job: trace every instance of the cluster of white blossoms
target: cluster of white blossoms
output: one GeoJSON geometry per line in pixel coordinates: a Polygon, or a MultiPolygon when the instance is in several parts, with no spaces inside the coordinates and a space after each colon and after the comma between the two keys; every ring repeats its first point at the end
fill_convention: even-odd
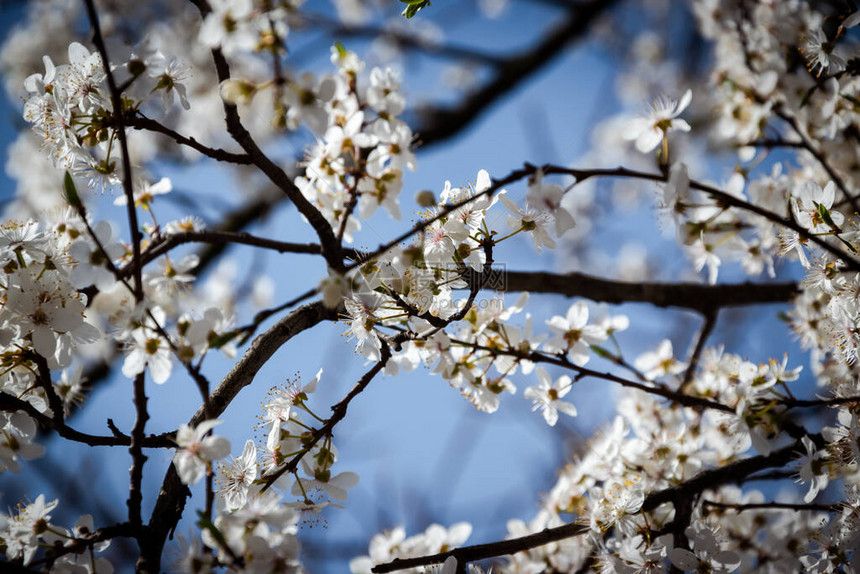
{"type": "MultiPolygon", "coordinates": [[[[390,562],[395,559],[415,558],[449,551],[462,545],[472,533],[472,526],[462,521],[447,528],[438,524],[432,524],[423,533],[406,538],[406,531],[401,527],[397,527],[389,531],[375,535],[370,541],[369,555],[356,558],[350,562],[350,571],[354,574],[370,574],[374,565],[390,562]]],[[[400,570],[407,574],[419,574],[426,571],[420,568],[400,570]]]]}
{"type": "Polygon", "coordinates": [[[352,241],[353,233],[361,229],[360,219],[369,219],[381,205],[395,219],[401,219],[399,196],[403,186],[403,170],[416,170],[415,156],[411,150],[413,135],[407,124],[397,117],[405,110],[405,99],[400,93],[399,77],[392,70],[375,68],[370,72],[368,82],[357,82],[364,65],[355,54],[338,45],[332,48],[331,60],[339,72],[316,79],[308,73],[284,92],[296,101],[288,102],[286,116],[288,125],[301,121],[320,136],[307,153],[304,174],[296,178],[295,183],[302,193],[323,215],[337,234],[348,242],[352,241]]]}
{"type": "Polygon", "coordinates": [[[19,471],[20,461],[40,457],[45,449],[33,443],[36,433],[36,422],[21,409],[25,406],[47,417],[64,415],[53,409],[68,410],[80,397],[80,384],[65,370],[61,381],[53,381],[51,371],[70,367],[75,349],[101,339],[101,333],[85,316],[86,296],[77,291],[70,252],[78,245],[72,222],[65,226],[65,233],[57,229],[41,231],[36,221],[11,221],[0,227],[0,283],[3,287],[0,302],[0,345],[3,368],[0,374],[0,391],[21,402],[17,408],[8,407],[3,414],[0,435],[0,471],[19,471]],[[55,395],[59,402],[50,401],[55,395]]]}
{"type": "MultiPolygon", "coordinates": [[[[315,293],[330,311],[339,313],[357,353],[391,375],[425,366],[487,414],[499,411],[502,395],[522,393],[549,426],[577,413],[575,384],[585,376],[619,383],[616,418],[563,470],[532,521],[512,520],[506,525],[511,539],[574,523],[578,533],[515,553],[498,566],[499,572],[613,572],[846,571],[860,569],[860,491],[856,485],[860,450],[860,417],[857,406],[860,344],[860,226],[850,215],[860,210],[851,182],[860,177],[860,147],[856,146],[859,84],[850,35],[860,16],[846,13],[834,29],[806,1],[759,2],[749,9],[732,0],[699,0],[692,4],[703,34],[715,43],[713,90],[658,98],[649,111],[614,132],[660,169],[640,178],[660,182],[658,204],[697,271],[708,269],[708,283],[715,284],[725,261],[738,261],[749,275],[775,275],[775,260],[797,260],[806,274],[786,320],[810,353],[821,399],[801,400],[794,395],[801,371],[787,356],[759,364],[719,348],[701,348],[682,360],[667,338],[631,360],[615,336],[630,326],[627,316],[574,300],[565,312],[540,322],[526,310],[530,296],[479,298],[479,291],[492,289],[499,244],[526,235],[536,251],[555,248],[577,224],[566,194],[596,174],[528,166],[502,183],[481,169],[473,184],[417,194],[423,212],[409,242],[396,242],[372,252],[350,251],[350,263],[329,271],[315,293]],[[739,164],[723,184],[701,183],[693,158],[681,156],[677,144],[699,134],[684,117],[693,104],[715,117],[712,139],[738,152],[739,164]],[[799,483],[787,489],[790,502],[771,505],[745,481],[763,477],[746,468],[765,460],[799,483]],[[833,419],[808,430],[798,408],[830,405],[833,419]],[[796,153],[796,163],[770,165],[769,150],[782,145],[796,153]],[[839,506],[813,505],[836,485],[844,491],[839,506]],[[500,185],[529,177],[524,202],[500,185]],[[597,357],[617,367],[607,374],[586,368],[597,357]],[[566,188],[550,178],[570,172],[578,179],[566,188]]],[[[37,221],[11,221],[0,227],[0,471],[19,472],[23,462],[45,454],[36,440],[37,424],[73,435],[63,417],[84,397],[81,366],[88,357],[121,351],[123,376],[164,385],[182,368],[195,379],[210,349],[235,357],[235,340],[256,328],[233,330],[235,308],[195,288],[198,259],[160,249],[175,236],[203,229],[195,217],[159,224],[155,212],[172,187],[169,179],[150,180],[136,164],[134,183],[113,202],[148,215],[139,246],[123,242],[110,222],[90,219],[74,182],[114,188],[122,181],[117,113],[133,122],[150,99],[160,100],[163,113],[188,113],[190,72],[181,58],[165,55],[154,42],[144,42],[115,70],[124,95],[122,111],[113,109],[101,57],[76,41],[68,46],[68,64],[43,58],[45,72],[27,77],[24,113],[43,150],[66,176],[67,209],[37,221]]],[[[247,440],[239,457],[217,466],[231,451],[230,441],[214,433],[222,419],[208,418],[166,434],[176,474],[183,485],[220,484],[176,566],[183,571],[301,572],[298,525],[343,502],[359,476],[338,468],[332,430],[351,396],[326,419],[308,405],[323,372],[308,382],[272,390],[263,404],[264,445],[247,440]]],[[[252,106],[271,90],[271,128],[294,130],[305,127],[315,136],[297,175],[286,176],[329,227],[340,250],[379,209],[400,220],[404,173],[417,167],[398,74],[387,68],[365,69],[357,55],[337,45],[331,50],[332,74],[286,73],[276,64],[272,80],[226,79],[218,85],[219,104],[252,106]]],[[[112,566],[99,556],[109,541],[93,538],[93,520],[84,515],[71,531],[50,523],[57,505],[41,496],[0,518],[0,552],[26,566],[40,560],[55,572],[111,572],[112,566]]],[[[297,2],[213,1],[194,33],[201,44],[238,61],[258,51],[281,57],[297,2]]],[[[461,523],[446,528],[435,524],[410,539],[400,526],[371,539],[369,554],[351,561],[352,573],[367,574],[376,564],[446,552],[464,545],[472,526],[461,523]]],[[[241,164],[252,157],[207,147],[162,127],[162,134],[241,164]]],[[[117,431],[107,444],[140,444],[117,431]]]]}
{"type": "MultiPolygon", "coordinates": [[[[92,52],[80,43],[74,42],[68,47],[68,63],[56,66],[49,56],[44,56],[45,74],[37,73],[26,78],[24,85],[28,95],[24,108],[24,118],[30,123],[43,149],[53,160],[57,167],[71,171],[74,175],[88,180],[91,185],[102,188],[119,183],[122,177],[122,171],[117,160],[119,145],[115,129],[116,125],[102,60],[98,52],[92,52]]],[[[189,108],[184,81],[188,73],[186,66],[178,58],[169,58],[157,50],[131,57],[123,66],[124,75],[129,76],[127,81],[134,86],[134,94],[141,94],[141,99],[124,102],[123,114],[136,109],[158,93],[165,108],[170,108],[176,96],[185,109],[189,108]]]]}
{"type": "Polygon", "coordinates": [[[51,513],[57,508],[58,500],[47,502],[41,493],[34,501],[26,504],[19,504],[15,512],[7,516],[1,514],[0,537],[7,557],[27,565],[32,563],[40,547],[53,546],[58,553],[58,557],[53,561],[52,572],[64,573],[91,572],[102,574],[111,574],[114,566],[105,558],[96,554],[105,552],[111,544],[109,540],[92,543],[91,538],[95,530],[92,516],[86,514],[80,517],[72,528],[68,529],[51,522],[51,513]],[[90,544],[91,551],[82,553],[76,549],[90,544]]]}
{"type": "Polygon", "coordinates": [[[214,572],[218,566],[232,572],[303,572],[299,559],[300,547],[296,534],[298,530],[299,512],[283,504],[279,496],[272,489],[248,498],[246,503],[230,511],[219,508],[214,521],[204,524],[201,539],[193,538],[189,541],[180,535],[180,555],[170,566],[175,572],[214,572]]]}
{"type": "MultiPolygon", "coordinates": [[[[240,456],[218,466],[217,517],[202,533],[203,546],[194,542],[186,543],[176,567],[200,572],[190,565],[205,565],[207,570],[216,566],[227,566],[236,571],[252,572],[269,571],[277,566],[280,571],[299,571],[299,545],[296,534],[300,520],[314,521],[323,508],[346,501],[348,489],[358,484],[358,476],[351,472],[331,473],[338,454],[330,435],[307,448],[313,429],[313,421],[303,421],[302,411],[318,422],[323,420],[312,412],[307,402],[310,394],[314,392],[322,374],[322,370],[304,386],[297,382],[284,387],[274,387],[263,405],[266,438],[261,461],[254,440],[247,440],[240,456]],[[289,491],[296,499],[287,503],[278,490],[289,491]],[[300,465],[285,473],[295,456],[300,465]]],[[[230,451],[229,440],[208,433],[222,421],[208,420],[193,428],[183,425],[177,434],[176,442],[179,447],[174,457],[174,464],[183,484],[194,484],[213,469],[212,462],[225,457],[230,451]]]]}

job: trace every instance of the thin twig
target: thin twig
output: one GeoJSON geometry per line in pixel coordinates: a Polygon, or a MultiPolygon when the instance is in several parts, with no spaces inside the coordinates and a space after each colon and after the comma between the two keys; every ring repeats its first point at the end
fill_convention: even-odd
{"type": "Polygon", "coordinates": [[[373,367],[364,374],[355,384],[348,394],[335,405],[331,407],[332,415],[319,429],[314,430],[311,436],[302,440],[303,448],[293,456],[290,461],[270,474],[263,475],[260,479],[264,484],[264,488],[268,488],[279,478],[285,474],[295,472],[299,463],[323,437],[331,436],[334,426],[342,420],[346,415],[350,402],[363,391],[376,375],[380,373],[391,357],[391,352],[387,343],[383,342],[380,357],[373,367]]]}
{"type": "MultiPolygon", "coordinates": [[[[52,429],[60,436],[68,440],[94,446],[130,446],[132,437],[114,431],[113,436],[102,436],[89,434],[78,431],[64,423],[60,424],[55,419],[44,414],[27,402],[5,392],[0,391],[0,411],[12,412],[22,411],[32,418],[44,429],[52,429]]],[[[169,433],[161,435],[151,435],[144,437],[141,444],[145,448],[175,448],[175,444],[169,433]]]]}
{"type": "Polygon", "coordinates": [[[543,363],[555,365],[572,371],[581,377],[591,377],[613,382],[625,387],[631,388],[668,399],[672,402],[688,407],[699,409],[707,408],[729,413],[734,413],[735,409],[721,403],[701,397],[691,396],[659,386],[651,386],[624,378],[607,372],[600,372],[577,365],[569,361],[566,357],[533,351],[527,352],[516,349],[497,349],[457,339],[451,337],[451,342],[470,348],[487,352],[493,356],[499,355],[512,357],[537,363],[543,363]]]}
{"type": "Polygon", "coordinates": [[[814,504],[799,504],[772,502],[735,504],[725,503],[707,500],[701,502],[705,506],[721,509],[727,509],[741,512],[749,510],[782,510],[805,511],[821,511],[830,512],[840,510],[840,505],[814,504]]]}
{"type": "Polygon", "coordinates": [[[718,312],[715,310],[704,313],[704,322],[698,336],[694,347],[688,359],[688,365],[685,371],[682,383],[679,389],[681,393],[692,383],[699,360],[704,350],[705,345],[716,324],[718,312]]]}
{"type": "MultiPolygon", "coordinates": [[[[132,239],[134,291],[135,302],[143,302],[142,266],[140,262],[140,253],[142,237],[138,224],[134,197],[131,165],[125,129],[122,96],[118,89],[111,70],[110,61],[102,35],[98,17],[93,0],[85,0],[86,7],[93,33],[93,42],[100,54],[105,71],[113,109],[113,117],[116,124],[116,131],[120,147],[123,172],[122,177],[123,188],[127,202],[127,212],[132,239]]],[[[132,459],[128,502],[130,523],[135,526],[142,526],[141,511],[142,494],[141,489],[143,466],[146,460],[142,450],[146,421],[149,417],[146,407],[147,400],[144,385],[144,372],[134,378],[134,403],[136,411],[136,418],[131,435],[131,444],[129,449],[132,459]]]]}
{"type": "Polygon", "coordinates": [[[216,148],[212,148],[198,142],[195,138],[185,136],[144,115],[140,111],[126,115],[125,120],[128,127],[138,130],[145,130],[164,135],[168,137],[178,144],[191,148],[205,156],[223,162],[249,166],[253,161],[248,154],[239,154],[216,148]]]}
{"type": "Polygon", "coordinates": [[[835,170],[821,151],[817,149],[813,143],[806,136],[798,124],[795,118],[789,115],[781,109],[777,109],[773,112],[789,125],[800,139],[802,147],[813,156],[827,173],[842,193],[845,201],[850,203],[855,212],[860,211],[860,204],[858,204],[858,197],[849,193],[846,182],[835,170]]]}

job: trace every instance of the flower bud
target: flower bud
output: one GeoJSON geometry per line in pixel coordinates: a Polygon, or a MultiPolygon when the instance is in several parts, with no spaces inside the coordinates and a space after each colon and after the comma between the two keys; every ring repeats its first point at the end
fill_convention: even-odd
{"type": "Polygon", "coordinates": [[[248,103],[253,97],[257,90],[257,86],[253,83],[246,80],[236,79],[226,79],[220,85],[220,94],[222,99],[229,104],[248,103]]]}
{"type": "Polygon", "coordinates": [[[146,71],[147,66],[144,62],[138,59],[132,59],[128,61],[127,67],[128,71],[131,76],[136,77],[142,74],[146,71]]]}
{"type": "Polygon", "coordinates": [[[436,200],[435,196],[432,191],[428,190],[422,190],[417,192],[415,196],[415,200],[418,205],[422,207],[430,207],[436,204],[436,200]]]}

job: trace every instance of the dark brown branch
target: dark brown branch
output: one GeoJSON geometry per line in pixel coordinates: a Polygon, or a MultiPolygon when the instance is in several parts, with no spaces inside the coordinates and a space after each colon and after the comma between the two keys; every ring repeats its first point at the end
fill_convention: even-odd
{"type": "Polygon", "coordinates": [[[379,574],[434,564],[441,564],[450,556],[455,556],[459,563],[472,562],[499,556],[508,555],[538,547],[557,541],[581,535],[589,531],[589,527],[582,524],[572,523],[557,527],[545,529],[540,532],[518,538],[485,544],[464,547],[433,555],[407,559],[396,559],[391,562],[374,567],[371,571],[375,574],[379,574]]]}
{"type": "Polygon", "coordinates": [[[414,130],[420,138],[422,147],[426,148],[453,136],[478,119],[489,108],[495,103],[564,52],[565,47],[591,29],[595,20],[613,6],[615,2],[611,0],[590,0],[590,1],[571,4],[561,23],[543,37],[538,44],[500,63],[494,64],[498,72],[494,79],[469,95],[455,107],[425,110],[424,119],[414,130]]]}
{"type": "MultiPolygon", "coordinates": [[[[693,478],[677,486],[652,493],[645,498],[641,511],[650,511],[665,503],[680,504],[693,499],[705,490],[712,489],[741,479],[755,472],[769,468],[780,467],[790,462],[799,444],[794,443],[765,456],[757,456],[741,460],[722,467],[702,472],[693,478]]],[[[472,546],[464,547],[433,555],[407,559],[399,559],[374,567],[371,572],[378,574],[444,562],[450,556],[454,556],[459,563],[476,561],[523,551],[542,546],[551,542],[581,535],[589,531],[589,526],[572,523],[558,527],[545,529],[538,533],[519,538],[472,546]]]]}
{"type": "Polygon", "coordinates": [[[33,562],[32,565],[47,564],[50,568],[58,557],[73,553],[79,554],[93,547],[95,544],[121,537],[136,538],[145,534],[144,530],[129,523],[122,523],[97,529],[90,533],[78,537],[73,540],[66,540],[62,546],[53,546],[50,556],[33,562]]]}
{"type": "Polygon", "coordinates": [[[850,404],[856,404],[860,403],[860,396],[856,396],[852,397],[836,397],[828,399],[813,399],[807,400],[790,398],[786,398],[780,401],[780,404],[786,405],[790,408],[829,407],[850,404]]]}
{"type": "Polygon", "coordinates": [[[704,322],[696,340],[695,346],[689,357],[681,386],[679,390],[683,392],[687,386],[692,383],[698,363],[703,352],[708,338],[712,332],[716,324],[718,311],[714,310],[704,313],[704,322]]]}
{"type": "MultiPolygon", "coordinates": [[[[283,169],[273,162],[259,147],[242,123],[236,105],[225,102],[223,107],[228,132],[233,138],[251,158],[253,164],[268,177],[271,182],[283,192],[314,229],[320,241],[324,257],[331,268],[337,270],[344,270],[340,244],[337,240],[330,224],[315,206],[303,195],[283,169]]],[[[212,49],[212,55],[219,83],[230,79],[230,67],[220,49],[212,49]]],[[[207,13],[208,7],[205,2],[195,2],[202,14],[207,13]]]]}
{"type": "MultiPolygon", "coordinates": [[[[86,444],[90,446],[129,446],[132,438],[123,434],[108,436],[92,435],[78,431],[64,424],[58,424],[55,419],[44,414],[39,411],[29,403],[23,400],[4,392],[0,392],[0,410],[9,412],[22,411],[35,420],[42,428],[54,430],[57,434],[65,439],[86,444]]],[[[149,448],[174,448],[176,443],[167,435],[149,435],[143,439],[142,446],[149,448]]]]}
{"type": "Polygon", "coordinates": [[[142,261],[144,265],[152,261],[180,245],[188,243],[231,244],[239,244],[253,246],[284,253],[288,252],[293,253],[321,255],[321,247],[317,244],[284,242],[265,238],[257,237],[247,233],[213,230],[202,230],[163,235],[155,242],[149,245],[147,249],[142,253],[142,261]]]}
{"type": "Polygon", "coordinates": [[[758,503],[732,504],[705,500],[701,503],[705,506],[720,509],[734,510],[740,512],[748,510],[782,510],[805,511],[820,511],[831,512],[840,509],[839,505],[813,504],[799,504],[772,502],[758,503]]]}
{"type": "MultiPolygon", "coordinates": [[[[712,186],[691,180],[690,188],[705,192],[713,198],[720,205],[726,207],[734,207],[757,215],[765,219],[797,233],[805,239],[814,243],[826,251],[843,261],[851,271],[860,271],[860,262],[841,249],[832,245],[819,236],[802,227],[794,221],[781,216],[712,186]]],[[[621,167],[613,169],[598,169],[588,170],[574,169],[558,166],[544,166],[543,170],[544,174],[565,174],[573,176],[578,183],[594,177],[610,177],[633,178],[665,183],[668,179],[667,175],[637,171],[621,167]]]]}
{"type": "MultiPolygon", "coordinates": [[[[111,69],[110,62],[101,32],[98,15],[95,8],[93,0],[84,0],[91,26],[93,30],[93,42],[100,54],[108,85],[113,112],[113,117],[116,124],[116,134],[120,145],[122,168],[122,184],[127,203],[127,214],[132,238],[133,260],[139,263],[142,237],[139,227],[136,212],[133,189],[133,179],[125,129],[122,95],[118,89],[111,69]]],[[[135,300],[139,302],[143,300],[143,287],[141,273],[141,267],[138,263],[134,272],[134,290],[135,300]]]]}
{"type": "MultiPolygon", "coordinates": [[[[347,271],[362,262],[380,255],[409,238],[419,233],[440,219],[448,215],[460,207],[485,196],[491,196],[504,186],[521,180],[541,170],[545,174],[562,174],[574,177],[577,183],[593,178],[607,177],[630,178],[665,183],[669,177],[665,174],[644,172],[621,167],[610,169],[593,169],[589,170],[569,168],[563,166],[547,165],[540,167],[527,163],[523,168],[510,172],[506,177],[496,180],[485,190],[472,196],[439,209],[435,215],[418,223],[392,240],[379,246],[375,251],[365,254],[364,258],[346,267],[347,271]]],[[[712,186],[690,180],[690,187],[707,193],[721,205],[725,207],[734,207],[755,214],[781,226],[792,230],[844,262],[847,269],[860,272],[860,262],[838,247],[832,245],[822,238],[790,220],[741,199],[712,186]]]]}
{"type": "Polygon", "coordinates": [[[642,282],[636,283],[610,280],[576,272],[560,274],[541,272],[523,272],[494,269],[486,271],[482,276],[468,274],[464,277],[470,282],[481,281],[496,290],[506,292],[523,291],[560,294],[569,297],[582,297],[594,301],[615,304],[636,302],[647,303],[660,307],[676,307],[690,309],[706,314],[722,307],[789,302],[798,292],[797,284],[791,282],[779,283],[751,283],[710,285],[694,283],[656,283],[642,282]]]}
{"type": "Polygon", "coordinates": [[[624,387],[632,388],[650,394],[662,397],[680,405],[697,409],[711,409],[734,414],[734,409],[721,403],[705,398],[687,395],[661,386],[653,386],[634,381],[606,372],[601,372],[576,365],[563,356],[546,354],[538,351],[525,352],[514,349],[498,349],[471,343],[457,339],[451,337],[451,342],[470,348],[487,352],[493,356],[497,355],[510,356],[537,363],[543,363],[555,365],[575,372],[580,377],[592,377],[616,383],[624,387]]]}
{"type": "MultiPolygon", "coordinates": [[[[336,311],[326,309],[319,301],[297,309],[279,321],[254,340],[250,347],[211,394],[209,402],[210,415],[214,417],[219,416],[242,389],[251,384],[260,368],[267,363],[278,349],[296,335],[325,320],[336,320],[336,311]]],[[[186,500],[191,492],[182,483],[171,464],[164,479],[149,522],[149,535],[141,544],[141,554],[137,566],[138,572],[159,572],[163,547],[169,533],[174,529],[184,510],[186,500]]],[[[188,423],[196,427],[206,417],[202,405],[188,423]]]]}
{"type": "Polygon", "coordinates": [[[216,148],[212,148],[202,144],[192,137],[187,137],[136,111],[136,114],[126,114],[125,121],[128,127],[138,130],[146,130],[162,134],[168,137],[178,144],[186,146],[199,152],[203,155],[218,161],[243,165],[249,165],[253,162],[248,154],[239,154],[216,148]]]}
{"type": "Polygon", "coordinates": [[[130,450],[133,459],[133,463],[130,469],[130,488],[128,501],[129,513],[129,521],[134,525],[142,525],[142,518],[141,513],[143,466],[147,458],[142,451],[143,442],[146,422],[149,418],[147,407],[148,400],[145,393],[145,370],[135,376],[133,387],[133,399],[136,410],[135,422],[132,428],[130,450]]]}
{"type": "Polygon", "coordinates": [[[763,138],[753,141],[746,145],[768,149],[777,148],[804,148],[804,143],[797,141],[791,141],[780,138],[763,138]]]}
{"type": "Polygon", "coordinates": [[[50,370],[46,359],[37,353],[33,352],[32,357],[37,366],[37,370],[36,375],[38,384],[42,388],[46,395],[46,399],[52,412],[52,418],[55,426],[58,428],[65,426],[65,411],[62,399],[56,392],[53,383],[50,370]]]}
{"type": "MultiPolygon", "coordinates": [[[[93,0],[85,0],[88,16],[93,32],[93,42],[100,54],[105,72],[112,104],[117,136],[120,145],[122,166],[122,183],[127,202],[127,211],[130,230],[132,236],[134,291],[135,301],[139,303],[143,300],[142,266],[140,262],[140,253],[142,237],[138,224],[134,199],[132,171],[125,128],[122,95],[118,89],[113,76],[108,55],[101,32],[98,15],[93,0]]],[[[146,409],[146,398],[144,386],[144,374],[140,373],[134,380],[134,402],[136,410],[136,419],[131,435],[130,454],[132,458],[128,503],[129,511],[129,521],[136,526],[141,525],[141,505],[142,497],[141,488],[143,467],[146,458],[142,451],[142,444],[144,437],[145,423],[149,416],[146,409]]]]}

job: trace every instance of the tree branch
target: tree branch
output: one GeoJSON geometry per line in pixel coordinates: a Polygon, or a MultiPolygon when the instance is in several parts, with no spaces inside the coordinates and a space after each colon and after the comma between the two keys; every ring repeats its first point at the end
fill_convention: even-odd
{"type": "MultiPolygon", "coordinates": [[[[225,101],[223,105],[228,132],[249,156],[252,164],[260,169],[274,185],[281,189],[311,225],[319,238],[324,256],[330,267],[336,270],[344,270],[340,244],[337,240],[330,224],[315,206],[308,201],[282,168],[275,164],[259,147],[242,123],[236,106],[225,101]]],[[[211,50],[216,70],[218,81],[222,82],[230,78],[230,67],[219,47],[211,50]]],[[[192,0],[204,18],[211,10],[206,0],[192,0]]]]}
{"type": "MultiPolygon", "coordinates": [[[[464,547],[433,555],[407,559],[396,559],[390,562],[376,566],[371,570],[375,574],[379,574],[444,562],[450,556],[454,556],[459,563],[476,561],[510,554],[531,549],[556,541],[580,535],[590,531],[589,526],[582,524],[572,523],[557,527],[545,529],[541,532],[518,538],[485,544],[464,547]]],[[[742,479],[750,474],[764,469],[783,466],[789,462],[800,443],[794,443],[766,456],[761,455],[741,460],[722,467],[702,472],[693,478],[679,485],[655,492],[646,497],[641,508],[643,512],[650,511],[665,503],[677,504],[694,498],[703,491],[742,479]]]]}
{"type": "Polygon", "coordinates": [[[178,144],[186,146],[199,152],[203,155],[218,161],[243,165],[252,165],[252,158],[247,154],[239,154],[216,148],[205,146],[192,137],[187,137],[140,113],[140,111],[132,114],[127,114],[125,118],[126,125],[137,130],[146,130],[162,134],[168,137],[178,144]]]}
{"type": "Polygon", "coordinates": [[[286,464],[270,474],[261,476],[261,480],[265,482],[264,489],[270,487],[277,479],[285,474],[295,472],[301,459],[325,436],[330,436],[335,425],[341,421],[346,415],[348,407],[351,401],[362,392],[378,373],[384,368],[391,356],[389,346],[383,341],[380,358],[376,364],[361,377],[346,396],[335,405],[331,407],[332,415],[323,426],[315,430],[307,440],[303,439],[303,448],[286,464]]]}
{"type": "MultiPolygon", "coordinates": [[[[92,446],[130,446],[132,437],[120,433],[109,436],[92,435],[78,431],[65,424],[58,424],[55,419],[44,414],[39,411],[29,403],[5,392],[0,392],[0,410],[9,412],[22,411],[35,420],[42,428],[54,430],[57,434],[65,439],[86,444],[92,446]]],[[[162,435],[150,435],[144,438],[141,444],[147,448],[173,448],[177,446],[168,434],[162,435]]]]}
{"type": "Polygon", "coordinates": [[[751,283],[710,285],[695,283],[675,283],[627,282],[605,279],[578,272],[559,274],[543,272],[522,272],[498,269],[488,269],[482,274],[467,274],[463,277],[471,284],[478,281],[486,288],[504,292],[528,291],[534,293],[548,293],[559,294],[569,297],[582,297],[594,301],[615,304],[638,302],[651,304],[658,307],[676,307],[689,309],[706,314],[723,307],[788,302],[800,291],[794,282],[776,283],[751,283]]]}
{"type": "Polygon", "coordinates": [[[758,503],[731,504],[707,500],[701,501],[704,506],[720,509],[734,510],[738,512],[742,512],[748,510],[772,510],[777,509],[799,511],[819,511],[832,512],[840,509],[839,505],[815,504],[799,504],[772,502],[758,503]]]}
{"type": "Polygon", "coordinates": [[[425,119],[414,129],[425,149],[455,135],[474,122],[490,107],[508,93],[512,91],[562,53],[564,47],[587,32],[599,16],[610,9],[616,3],[612,0],[592,0],[570,5],[564,20],[550,32],[535,46],[500,63],[495,63],[495,67],[498,71],[494,79],[469,95],[455,107],[425,110],[422,115],[425,119]]]}
{"type": "MultiPolygon", "coordinates": [[[[242,389],[251,384],[260,368],[268,361],[281,346],[298,334],[325,320],[334,320],[338,317],[336,311],[327,309],[320,301],[299,308],[283,318],[255,339],[243,356],[233,367],[210,396],[209,405],[211,416],[218,417],[242,389]]],[[[175,527],[184,510],[186,500],[190,493],[189,489],[181,483],[172,463],[165,476],[149,522],[149,534],[141,544],[141,555],[137,564],[137,572],[160,572],[161,556],[166,537],[175,527]]],[[[196,427],[206,417],[202,405],[188,423],[196,427]]]]}

